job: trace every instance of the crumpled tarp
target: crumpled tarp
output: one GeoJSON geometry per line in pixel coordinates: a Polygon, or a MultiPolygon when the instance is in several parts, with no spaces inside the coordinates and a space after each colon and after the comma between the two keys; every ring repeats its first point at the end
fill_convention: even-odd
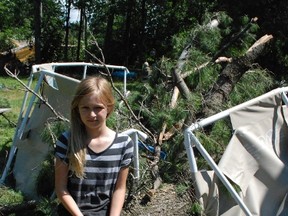
{"type": "MultiPolygon", "coordinates": [[[[288,111],[287,107],[282,105],[281,93],[261,100],[252,105],[236,111],[230,114],[231,121],[234,131],[233,135],[218,165],[221,171],[240,189],[239,194],[252,215],[272,216],[288,215],[288,202],[287,198],[288,186],[288,171],[287,167],[288,159],[288,136],[287,115],[288,111]]],[[[212,216],[216,215],[229,216],[239,216],[245,215],[244,213],[221,183],[213,171],[199,171],[193,175],[195,180],[194,184],[200,201],[204,208],[205,215],[212,216]]]]}

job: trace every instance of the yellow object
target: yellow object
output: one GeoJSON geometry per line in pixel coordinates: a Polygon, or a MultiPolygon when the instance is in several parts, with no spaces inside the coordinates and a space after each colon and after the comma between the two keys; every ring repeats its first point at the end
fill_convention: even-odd
{"type": "Polygon", "coordinates": [[[25,62],[29,60],[30,58],[34,58],[35,54],[35,50],[33,45],[32,49],[30,46],[25,46],[27,47],[23,47],[22,49],[16,51],[15,54],[17,59],[21,62],[25,62]]]}

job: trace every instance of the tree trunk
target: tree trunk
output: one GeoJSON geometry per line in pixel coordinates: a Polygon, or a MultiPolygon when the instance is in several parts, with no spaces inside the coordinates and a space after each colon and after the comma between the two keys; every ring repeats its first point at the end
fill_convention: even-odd
{"type": "Polygon", "coordinates": [[[140,60],[142,61],[144,61],[140,63],[146,62],[147,59],[144,59],[144,54],[146,50],[145,43],[146,38],[145,37],[145,29],[147,18],[146,1],[147,0],[142,0],[141,3],[141,21],[139,33],[139,44],[138,42],[139,50],[140,60]]]}
{"type": "Polygon", "coordinates": [[[108,18],[106,28],[106,32],[104,42],[104,53],[106,57],[106,58],[110,59],[111,58],[110,53],[110,46],[112,39],[113,28],[115,12],[115,0],[111,0],[108,13],[108,18]]]}
{"type": "MultiPolygon", "coordinates": [[[[84,49],[87,50],[88,46],[88,39],[87,35],[88,23],[86,13],[84,9],[83,19],[84,25],[84,33],[83,31],[84,37],[84,49]]],[[[87,61],[89,56],[89,55],[86,51],[85,53],[85,61],[87,61]]]]}
{"type": "Polygon", "coordinates": [[[79,61],[80,59],[81,42],[82,33],[83,19],[84,13],[83,15],[84,11],[84,8],[81,7],[80,10],[80,21],[79,25],[78,38],[77,51],[77,55],[76,60],[79,61]]]}
{"type": "Polygon", "coordinates": [[[34,4],[35,12],[34,16],[35,22],[34,28],[35,32],[35,63],[37,64],[41,63],[41,27],[42,9],[42,1],[40,0],[34,0],[34,4]]]}
{"type": "Polygon", "coordinates": [[[207,117],[212,115],[219,111],[221,105],[228,97],[234,87],[243,75],[251,66],[258,57],[263,53],[264,49],[269,41],[273,38],[271,35],[265,35],[253,44],[246,53],[242,56],[238,58],[232,59],[230,64],[229,62],[220,75],[219,78],[210,92],[212,93],[206,96],[204,100],[205,102],[203,112],[201,116],[207,117]]]}
{"type": "Polygon", "coordinates": [[[69,35],[69,30],[70,24],[69,26],[70,17],[71,1],[72,0],[68,0],[67,7],[66,25],[65,28],[65,42],[64,57],[65,61],[68,61],[68,51],[69,35]]]}
{"type": "Polygon", "coordinates": [[[129,63],[129,55],[128,55],[130,47],[130,33],[131,29],[132,11],[134,10],[135,6],[135,1],[133,0],[129,0],[128,3],[126,13],[126,20],[125,27],[124,40],[123,42],[125,51],[124,54],[125,58],[125,62],[124,65],[128,65],[129,63]]]}

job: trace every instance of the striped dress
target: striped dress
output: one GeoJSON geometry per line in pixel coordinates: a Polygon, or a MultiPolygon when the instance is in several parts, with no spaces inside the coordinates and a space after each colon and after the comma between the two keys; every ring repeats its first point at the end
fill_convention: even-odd
{"type": "MultiPolygon", "coordinates": [[[[80,179],[73,175],[69,174],[67,188],[77,204],[84,215],[97,215],[96,212],[99,212],[104,209],[108,210],[117,179],[119,171],[122,167],[126,167],[130,165],[133,157],[133,142],[130,137],[126,135],[116,134],[114,141],[109,147],[100,153],[96,153],[87,146],[85,173],[85,179],[80,179]]],[[[67,157],[67,149],[69,132],[64,132],[58,139],[56,143],[55,155],[68,165],[69,160],[67,157]]]]}

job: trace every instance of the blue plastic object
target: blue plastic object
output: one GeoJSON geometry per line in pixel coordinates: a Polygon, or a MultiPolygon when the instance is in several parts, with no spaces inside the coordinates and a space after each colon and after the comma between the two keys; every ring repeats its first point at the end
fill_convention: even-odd
{"type": "MultiPolygon", "coordinates": [[[[113,71],[111,75],[113,76],[111,77],[120,78],[124,78],[124,74],[125,74],[124,70],[117,70],[113,71]]],[[[127,79],[136,79],[137,77],[137,73],[132,71],[129,71],[129,74],[128,71],[126,75],[127,79]]]]}
{"type": "MultiPolygon", "coordinates": [[[[138,145],[140,149],[145,149],[152,153],[155,153],[155,148],[153,146],[144,144],[143,142],[139,141],[138,140],[138,145]]],[[[166,152],[162,151],[160,153],[160,158],[164,160],[168,157],[167,156],[166,152]]]]}

